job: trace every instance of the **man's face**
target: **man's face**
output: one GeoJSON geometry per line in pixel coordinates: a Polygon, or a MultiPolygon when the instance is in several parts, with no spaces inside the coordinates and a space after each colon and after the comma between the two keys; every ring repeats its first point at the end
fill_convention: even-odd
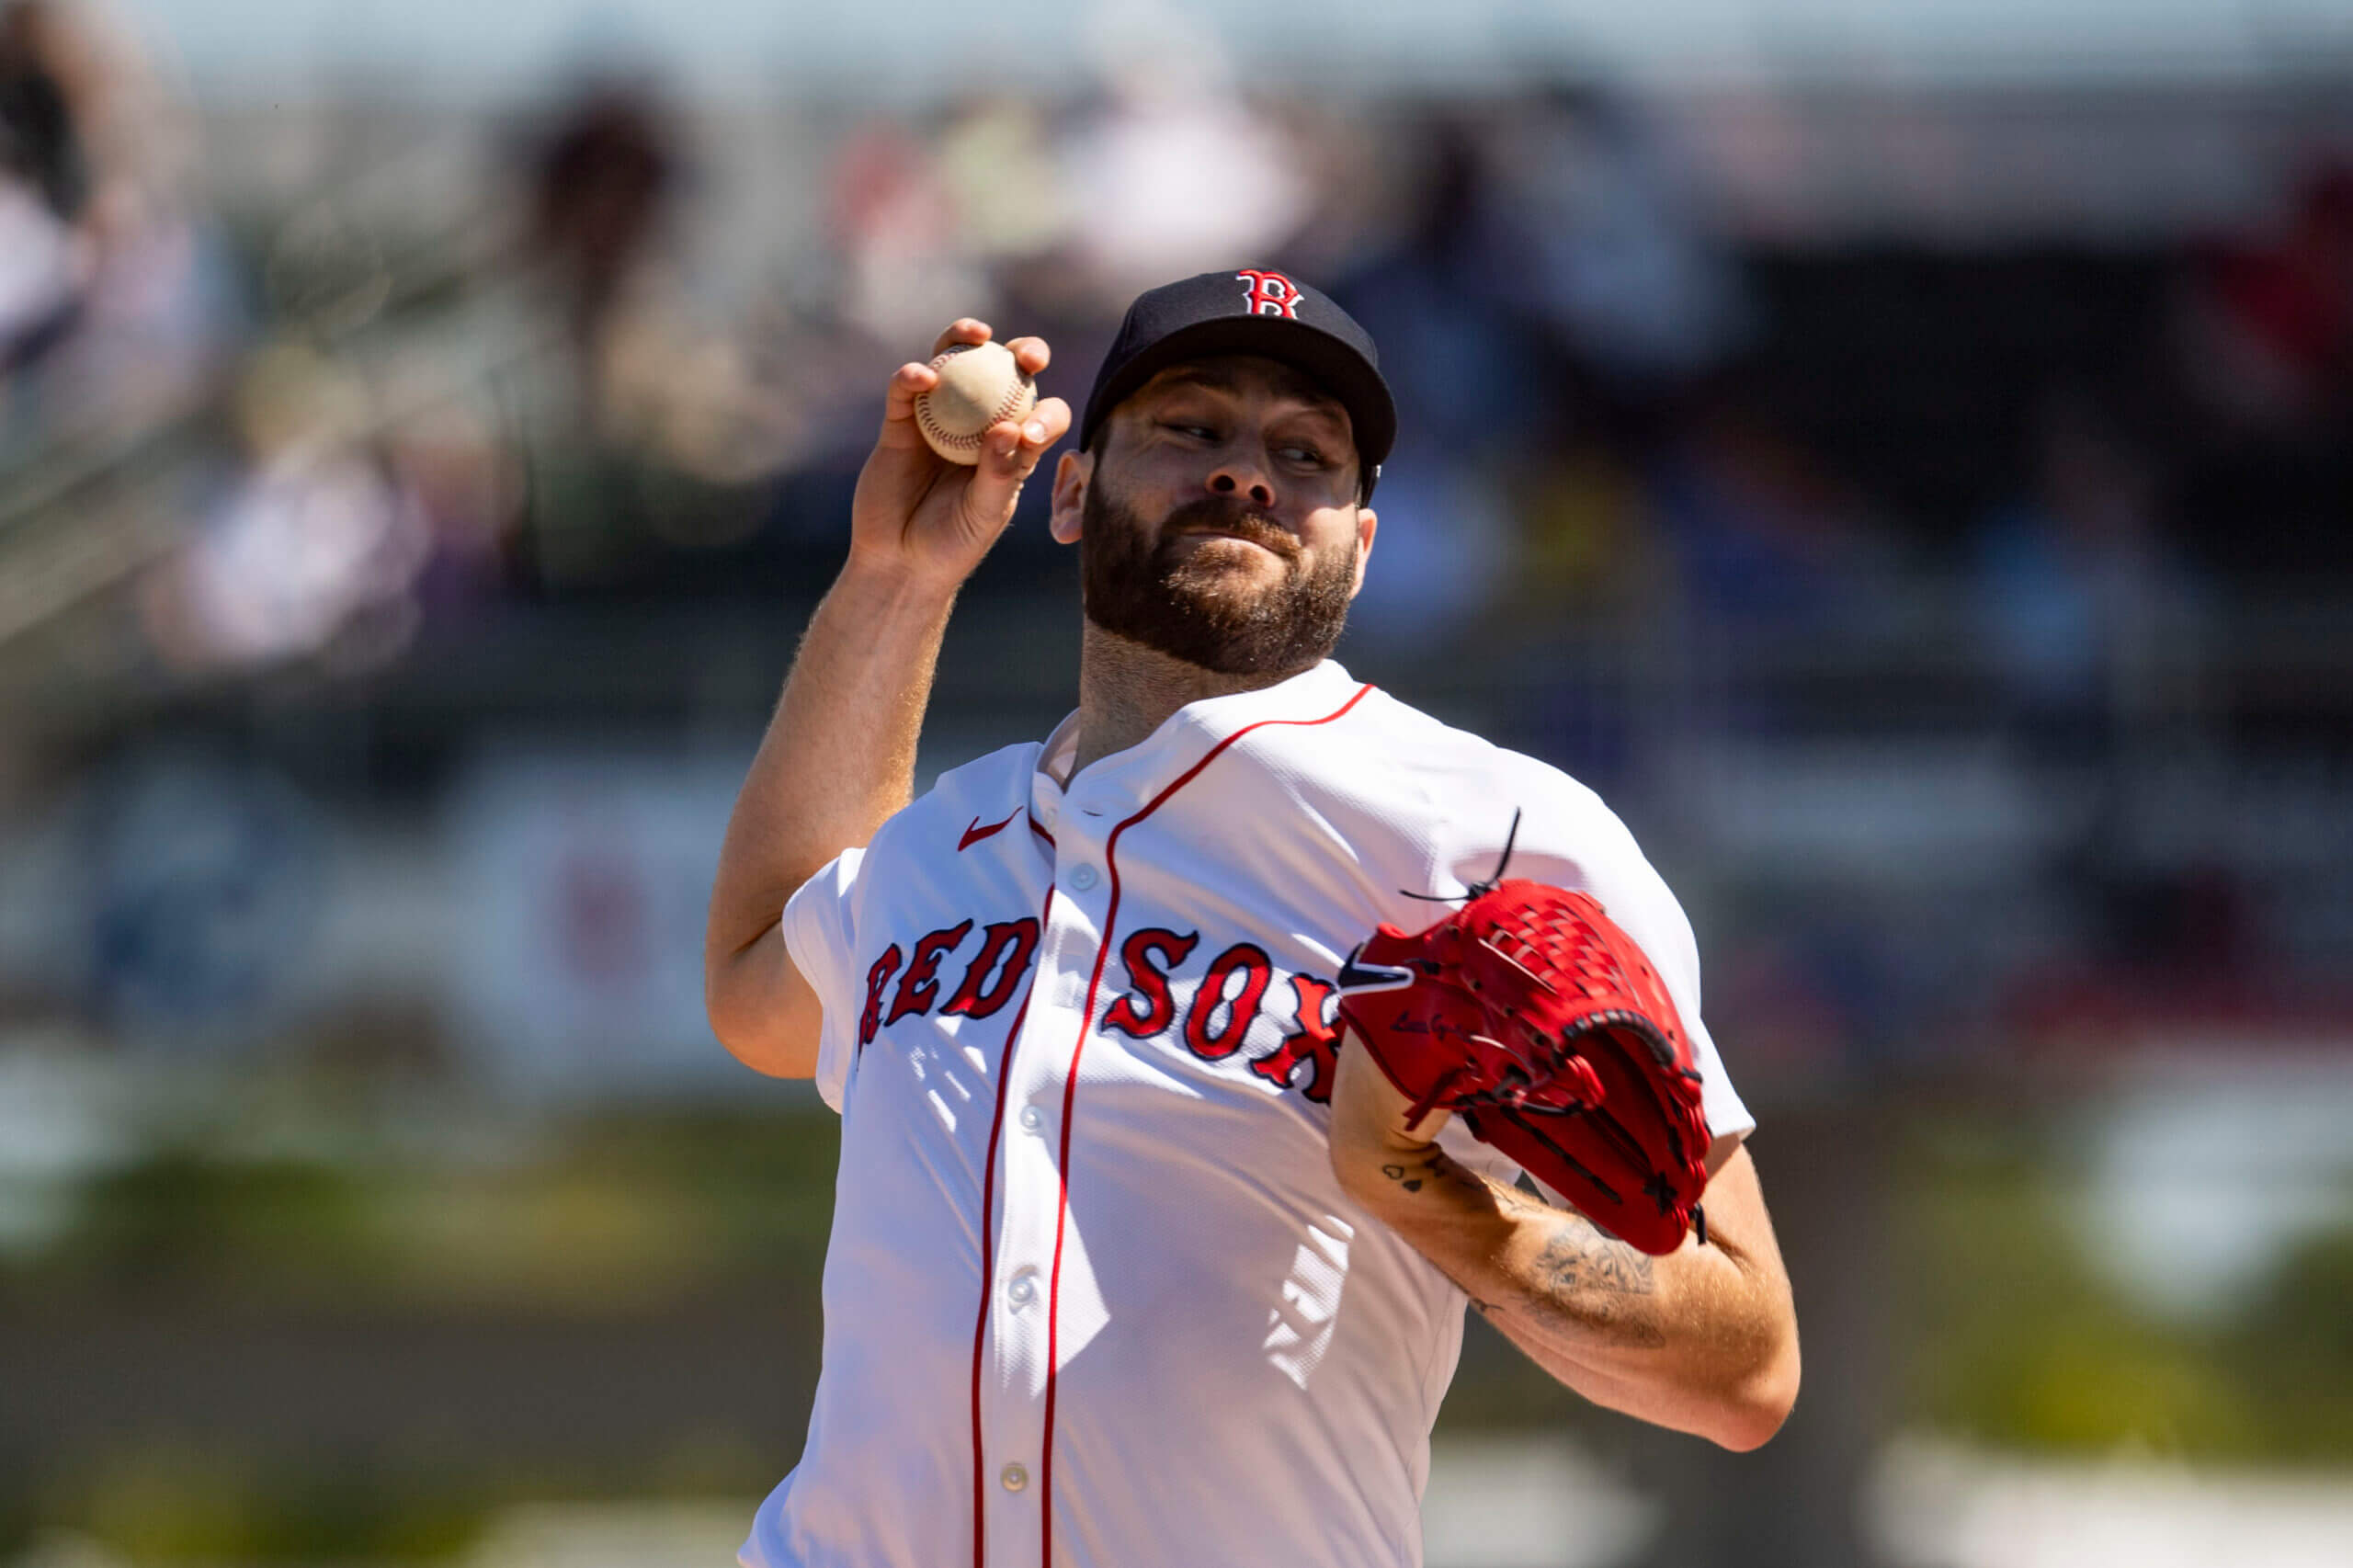
{"type": "Polygon", "coordinates": [[[1297,371],[1271,359],[1236,356],[1192,362],[1165,369],[1112,411],[1096,455],[1066,455],[1056,480],[1054,534],[1080,542],[1086,617],[1106,631],[1222,675],[1282,674],[1307,668],[1336,645],[1372,541],[1375,516],[1357,504],[1358,474],[1350,422],[1340,404],[1297,371]]]}

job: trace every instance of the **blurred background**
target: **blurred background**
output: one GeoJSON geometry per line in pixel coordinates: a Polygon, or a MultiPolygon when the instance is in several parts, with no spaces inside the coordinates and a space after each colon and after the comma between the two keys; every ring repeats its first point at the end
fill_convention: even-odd
{"type": "MultiPolygon", "coordinates": [[[[1780,1438],[1740,1460],[1581,1407],[1476,1323],[1441,1426],[1427,1520],[1432,1568],[1995,1568],[2344,1563],[2353,1531],[2353,9],[2339,0],[1707,0],[1677,6],[1126,0],[846,8],[575,0],[0,0],[0,1563],[27,1568],[174,1564],[720,1564],[799,1448],[814,1373],[835,1125],[811,1093],[735,1067],[701,1018],[699,935],[723,819],[808,612],[842,559],[847,495],[890,371],[960,312],[1054,344],[1048,389],[1076,400],[1133,291],[1208,267],[1272,264],[1328,287],[1375,332],[1404,410],[1373,571],[1340,656],[1415,704],[1567,767],[1615,803],[1686,902],[1702,942],[1711,1028],[1763,1124],[1753,1143],[1797,1279],[1808,1383],[1780,1438]]],[[[960,607],[926,736],[923,775],[1049,728],[1075,699],[1075,562],[1046,540],[1040,487],[960,607]]]]}

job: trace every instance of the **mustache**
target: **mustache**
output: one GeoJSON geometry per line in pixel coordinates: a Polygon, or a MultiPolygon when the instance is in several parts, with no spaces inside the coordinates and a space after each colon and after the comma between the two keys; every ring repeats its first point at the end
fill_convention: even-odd
{"type": "Polygon", "coordinates": [[[1171,512],[1162,527],[1161,536],[1164,542],[1188,532],[1216,532],[1231,535],[1261,546],[1289,562],[1300,555],[1300,542],[1288,531],[1239,499],[1211,495],[1189,502],[1171,512]]]}

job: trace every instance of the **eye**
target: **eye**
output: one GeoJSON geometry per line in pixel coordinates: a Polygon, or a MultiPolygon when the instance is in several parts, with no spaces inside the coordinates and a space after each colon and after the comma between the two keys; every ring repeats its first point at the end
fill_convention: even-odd
{"type": "Polygon", "coordinates": [[[1215,434],[1209,426],[1178,421],[1161,421],[1161,428],[1193,438],[1206,441],[1215,439],[1215,434]]]}
{"type": "Polygon", "coordinates": [[[1310,467],[1320,468],[1326,466],[1326,460],[1319,449],[1305,444],[1292,443],[1279,449],[1282,455],[1290,460],[1310,467]]]}

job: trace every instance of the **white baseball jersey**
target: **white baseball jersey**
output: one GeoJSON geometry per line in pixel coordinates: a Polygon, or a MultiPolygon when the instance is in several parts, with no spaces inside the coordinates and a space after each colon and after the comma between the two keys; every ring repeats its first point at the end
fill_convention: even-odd
{"type": "MultiPolygon", "coordinates": [[[[835,1220],[824,1276],[824,1363],[802,1460],[761,1506],[740,1561],[755,1568],[1197,1568],[1208,1562],[1380,1568],[1417,1564],[1430,1428],[1458,1358],[1466,1297],[1440,1271],[1343,1194],[1327,1163],[1337,970],[1381,920],[1418,930],[1438,913],[1407,893],[1451,894],[1493,872],[1515,808],[1524,813],[1510,873],[1592,892],[1655,961],[1688,1028],[1719,1142],[1752,1127],[1702,1023],[1696,949],[1685,915],[1621,824],[1591,792],[1553,768],[1443,725],[1325,663],[1273,687],[1188,704],[1140,744],[1069,777],[1076,723],[960,767],[797,892],[784,913],[788,949],[824,1004],[818,1087],[843,1119],[835,1220]]],[[[1452,1124],[1442,1138],[1450,1153],[1508,1179],[1514,1167],[1452,1124]]]]}

